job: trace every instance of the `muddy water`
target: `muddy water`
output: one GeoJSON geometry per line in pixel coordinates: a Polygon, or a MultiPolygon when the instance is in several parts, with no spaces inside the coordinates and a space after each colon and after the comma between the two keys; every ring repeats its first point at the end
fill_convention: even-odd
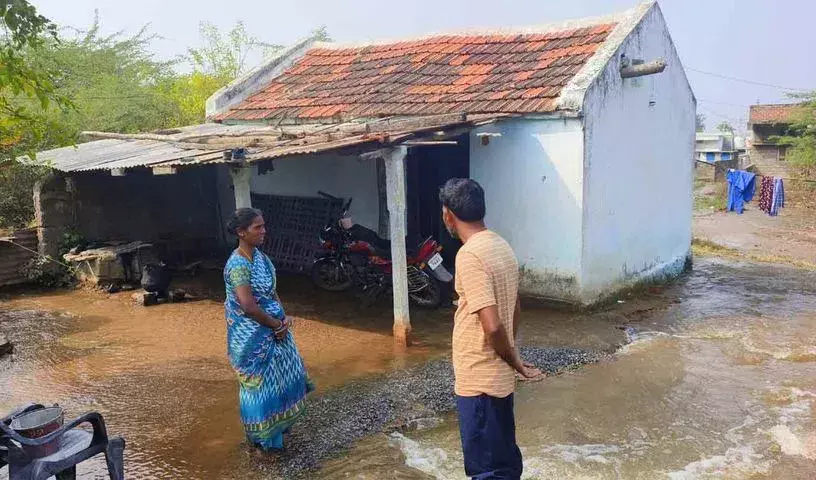
{"type": "MultiPolygon", "coordinates": [[[[701,261],[692,275],[676,287],[623,298],[625,302],[595,314],[575,314],[525,307],[523,343],[607,351],[624,342],[624,326],[633,341],[611,360],[520,388],[517,397],[518,437],[525,455],[526,478],[735,478],[815,478],[816,470],[816,418],[811,407],[816,398],[816,274],[791,269],[701,261]]],[[[72,414],[91,409],[103,412],[112,431],[127,437],[127,478],[268,478],[271,459],[258,460],[242,443],[233,374],[226,361],[223,316],[217,299],[147,308],[135,306],[125,293],[110,297],[89,291],[9,297],[0,306],[0,327],[18,345],[15,362],[0,362],[0,412],[26,401],[59,402],[72,414]]],[[[342,297],[323,297],[293,279],[281,293],[291,314],[299,316],[295,335],[308,366],[324,393],[350,379],[376,375],[446,353],[449,346],[450,312],[412,312],[419,345],[406,356],[391,349],[388,307],[362,311],[342,297]]],[[[309,478],[347,478],[463,479],[456,421],[452,416],[427,422],[424,431],[371,435],[309,478]]],[[[102,465],[97,465],[80,478],[93,478],[102,465]]]]}
{"type": "MultiPolygon", "coordinates": [[[[816,284],[816,274],[782,268],[707,262],[701,262],[685,283],[664,293],[669,307],[658,309],[629,308],[619,312],[626,320],[633,342],[619,351],[615,359],[535,384],[521,386],[517,395],[518,438],[525,458],[525,479],[596,479],[816,479],[816,284]]],[[[347,456],[329,463],[319,475],[324,479],[355,478],[464,479],[456,419],[449,416],[438,426],[423,431],[379,435],[357,445],[347,456]]]]}
{"type": "MultiPolygon", "coordinates": [[[[127,441],[126,456],[127,478],[265,478],[264,474],[252,465],[252,452],[244,445],[237,407],[237,384],[227,360],[223,306],[217,298],[147,308],[137,305],[127,292],[111,296],[96,292],[76,291],[8,296],[0,300],[0,328],[15,345],[14,361],[0,360],[0,413],[27,402],[60,403],[71,417],[91,409],[103,413],[111,433],[124,436],[127,441]]],[[[298,316],[294,329],[299,347],[320,393],[353,378],[371,375],[418,362],[442,351],[446,343],[431,336],[420,336],[418,344],[408,355],[393,351],[387,318],[380,309],[360,310],[344,297],[323,299],[295,278],[282,292],[290,314],[298,316]],[[314,304],[331,304],[330,312],[317,319],[314,314],[314,304]]],[[[105,469],[100,461],[83,470],[91,478],[105,469]]]]}

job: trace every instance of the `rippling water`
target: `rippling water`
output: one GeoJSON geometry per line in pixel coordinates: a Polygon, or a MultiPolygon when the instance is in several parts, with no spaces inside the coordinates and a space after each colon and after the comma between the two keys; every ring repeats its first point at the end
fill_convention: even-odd
{"type": "MultiPolygon", "coordinates": [[[[579,315],[536,308],[525,308],[524,343],[609,350],[629,336],[630,342],[611,360],[520,388],[517,397],[518,436],[525,458],[525,478],[601,479],[816,478],[816,283],[815,274],[786,268],[704,261],[680,285],[631,298],[607,311],[579,315]]],[[[86,291],[8,298],[0,308],[0,326],[17,344],[16,361],[0,361],[0,412],[29,400],[61,403],[73,416],[84,410],[101,410],[111,430],[127,439],[127,478],[268,478],[273,459],[256,460],[242,442],[233,374],[224,357],[224,333],[221,309],[215,300],[145,308],[134,306],[125,295],[110,298],[86,291]]],[[[388,333],[388,310],[362,313],[343,303],[332,303],[331,314],[317,315],[314,297],[289,297],[290,310],[305,317],[295,331],[305,360],[324,391],[354,377],[373,375],[438,354],[448,348],[450,312],[416,315],[420,344],[407,359],[394,353],[388,333]]],[[[456,420],[452,415],[424,424],[421,430],[371,435],[309,477],[327,479],[353,478],[464,479],[456,420]]],[[[102,464],[80,471],[80,478],[95,478],[102,464]]]]}
{"type": "MultiPolygon", "coordinates": [[[[816,276],[812,273],[783,268],[705,262],[684,283],[668,292],[679,303],[658,311],[628,312],[630,344],[620,350],[613,361],[587,366],[579,371],[518,388],[516,411],[519,443],[525,458],[525,479],[809,479],[816,478],[816,356],[816,276]]],[[[452,415],[439,427],[411,433],[384,435],[365,443],[324,469],[321,478],[411,478],[464,479],[456,419],[452,415]],[[380,459],[395,459],[386,465],[380,459]]]]}

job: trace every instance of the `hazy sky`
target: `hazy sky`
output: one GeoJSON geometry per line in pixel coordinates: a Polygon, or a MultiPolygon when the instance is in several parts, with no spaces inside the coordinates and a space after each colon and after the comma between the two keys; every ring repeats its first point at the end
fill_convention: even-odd
{"type": "MultiPolygon", "coordinates": [[[[198,26],[201,21],[209,21],[226,30],[242,19],[252,35],[271,43],[291,43],[318,26],[326,25],[331,36],[338,42],[360,42],[372,39],[402,37],[481,27],[533,26],[565,19],[600,15],[627,9],[639,3],[635,0],[424,0],[405,1],[373,0],[307,0],[302,3],[290,2],[234,0],[32,0],[42,13],[60,24],[82,27],[92,22],[94,8],[100,11],[104,32],[123,30],[132,32],[146,24],[163,39],[155,42],[155,51],[163,57],[170,58],[185,52],[186,47],[199,43],[198,26]]],[[[694,70],[789,88],[816,89],[816,23],[816,3],[809,0],[662,0],[660,4],[698,100],[698,109],[707,116],[710,129],[723,119],[743,128],[747,120],[747,109],[749,104],[785,101],[785,90],[729,80],[701,73],[694,70]]]]}

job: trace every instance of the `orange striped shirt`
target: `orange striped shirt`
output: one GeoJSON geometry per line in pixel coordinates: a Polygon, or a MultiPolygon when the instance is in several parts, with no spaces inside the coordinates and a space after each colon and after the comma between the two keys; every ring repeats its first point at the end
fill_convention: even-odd
{"type": "Polygon", "coordinates": [[[514,344],[513,327],[513,317],[518,294],[519,266],[513,250],[505,240],[492,231],[486,230],[471,237],[459,251],[456,258],[455,287],[460,299],[454,321],[452,349],[455,378],[455,393],[460,396],[477,396],[483,394],[501,398],[513,393],[515,386],[515,370],[499,356],[487,341],[478,313],[481,309],[496,305],[500,319],[506,330],[511,343],[514,344]]]}

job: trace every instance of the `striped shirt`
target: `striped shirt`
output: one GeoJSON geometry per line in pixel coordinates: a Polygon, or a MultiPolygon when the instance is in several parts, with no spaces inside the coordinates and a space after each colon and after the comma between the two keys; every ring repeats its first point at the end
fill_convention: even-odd
{"type": "Polygon", "coordinates": [[[515,387],[515,373],[513,368],[498,355],[488,342],[477,313],[484,308],[497,305],[499,317],[507,332],[511,345],[514,344],[513,319],[518,292],[519,266],[513,250],[505,240],[492,231],[486,230],[472,236],[459,251],[456,258],[455,287],[459,297],[458,309],[455,315],[452,344],[455,379],[455,393],[460,396],[470,397],[485,394],[502,399],[513,392],[515,387]]]}

